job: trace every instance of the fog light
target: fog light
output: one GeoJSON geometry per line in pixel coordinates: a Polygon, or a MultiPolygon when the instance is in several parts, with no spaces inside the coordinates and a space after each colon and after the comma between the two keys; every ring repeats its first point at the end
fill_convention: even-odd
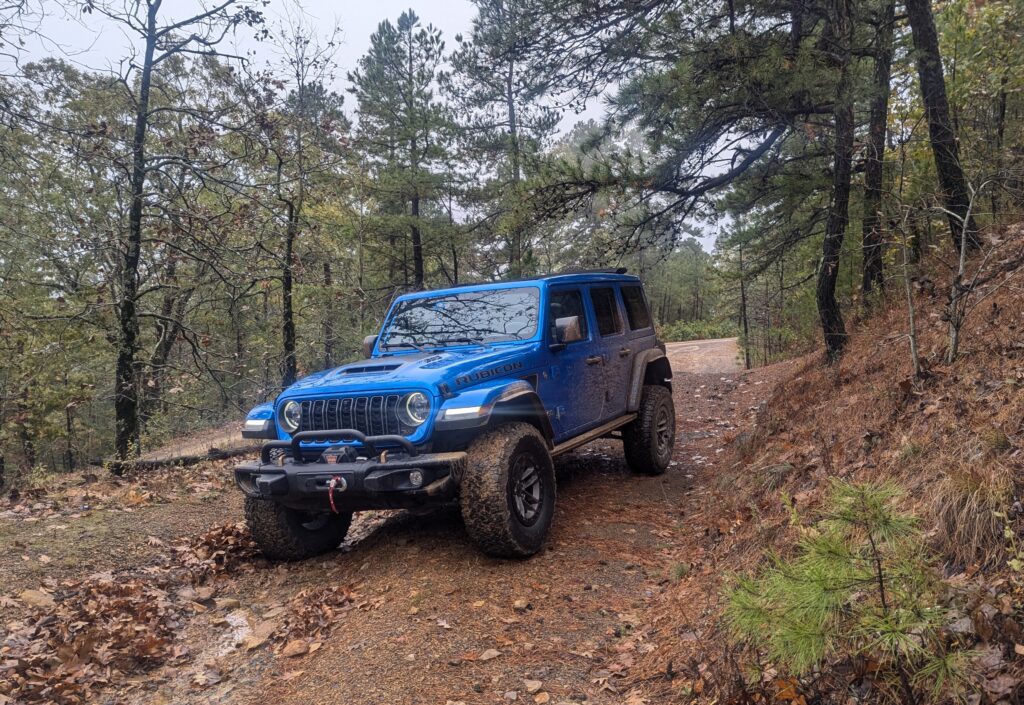
{"type": "Polygon", "coordinates": [[[412,470],[409,474],[409,480],[410,484],[414,487],[421,487],[424,481],[423,473],[419,470],[412,470]]]}

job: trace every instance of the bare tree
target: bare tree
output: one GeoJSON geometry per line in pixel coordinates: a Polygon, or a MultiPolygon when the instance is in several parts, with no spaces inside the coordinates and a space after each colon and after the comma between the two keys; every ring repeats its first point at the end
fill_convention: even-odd
{"type": "MultiPolygon", "coordinates": [[[[255,123],[261,128],[256,138],[262,147],[261,159],[272,172],[267,180],[270,188],[264,203],[282,236],[280,251],[274,246],[271,253],[279,263],[282,301],[281,328],[282,355],[281,384],[286,387],[296,380],[298,372],[297,350],[298,340],[295,307],[295,287],[299,264],[299,244],[303,236],[313,228],[306,208],[311,189],[316,189],[321,176],[333,170],[343,159],[339,136],[349,128],[341,109],[343,97],[327,89],[336,68],[334,58],[341,29],[337,25],[321,37],[318,31],[297,12],[277,29],[273,43],[278,58],[268,70],[252,77],[253,83],[263,88],[249,108],[259,113],[255,123]]],[[[330,320],[324,320],[325,358],[333,360],[332,339],[334,335],[330,320]]],[[[324,285],[332,287],[333,275],[328,260],[323,265],[324,285]]]]}
{"type": "Polygon", "coordinates": [[[134,54],[126,61],[119,79],[133,106],[134,128],[130,149],[130,205],[127,221],[127,232],[120,245],[119,269],[115,304],[117,312],[117,356],[114,391],[115,421],[115,451],[119,459],[125,459],[138,452],[141,428],[140,417],[140,377],[138,373],[140,337],[138,308],[143,237],[147,204],[147,185],[154,172],[164,166],[164,159],[148,155],[147,135],[154,110],[151,106],[151,93],[154,77],[162,65],[175,57],[218,56],[217,47],[239,26],[256,27],[264,22],[255,0],[221,0],[181,19],[164,20],[161,14],[162,0],[133,0],[124,3],[109,1],[89,0],[82,5],[83,13],[101,15],[121,25],[142,44],[141,57],[134,54]]]}

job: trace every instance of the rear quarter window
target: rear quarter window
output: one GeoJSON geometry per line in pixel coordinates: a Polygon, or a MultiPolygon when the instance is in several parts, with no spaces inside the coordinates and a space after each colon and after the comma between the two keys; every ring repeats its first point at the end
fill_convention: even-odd
{"type": "Polygon", "coordinates": [[[641,285],[628,285],[621,287],[621,291],[629,325],[632,330],[638,330],[651,327],[652,323],[650,314],[641,285]]]}

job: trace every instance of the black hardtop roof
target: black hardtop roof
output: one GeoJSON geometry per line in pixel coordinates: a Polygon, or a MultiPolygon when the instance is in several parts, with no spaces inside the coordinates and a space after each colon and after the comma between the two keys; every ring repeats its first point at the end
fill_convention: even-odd
{"type": "Polygon", "coordinates": [[[488,282],[484,281],[458,284],[447,288],[456,288],[472,286],[484,286],[488,284],[544,281],[550,283],[571,283],[575,282],[582,283],[600,281],[640,282],[639,276],[627,274],[628,270],[624,267],[618,268],[582,269],[573,269],[560,272],[517,279],[507,279],[488,282]]]}

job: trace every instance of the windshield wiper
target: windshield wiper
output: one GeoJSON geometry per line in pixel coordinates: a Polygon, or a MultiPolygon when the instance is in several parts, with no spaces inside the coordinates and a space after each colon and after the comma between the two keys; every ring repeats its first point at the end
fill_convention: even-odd
{"type": "Polygon", "coordinates": [[[437,345],[444,345],[454,343],[460,343],[475,344],[484,347],[491,347],[484,340],[483,338],[473,337],[457,337],[453,338],[448,338],[443,340],[437,341],[437,345]]]}
{"type": "Polygon", "coordinates": [[[423,345],[413,342],[399,342],[397,343],[385,343],[383,347],[386,349],[399,348],[413,348],[420,352],[425,352],[426,350],[423,345]]]}

